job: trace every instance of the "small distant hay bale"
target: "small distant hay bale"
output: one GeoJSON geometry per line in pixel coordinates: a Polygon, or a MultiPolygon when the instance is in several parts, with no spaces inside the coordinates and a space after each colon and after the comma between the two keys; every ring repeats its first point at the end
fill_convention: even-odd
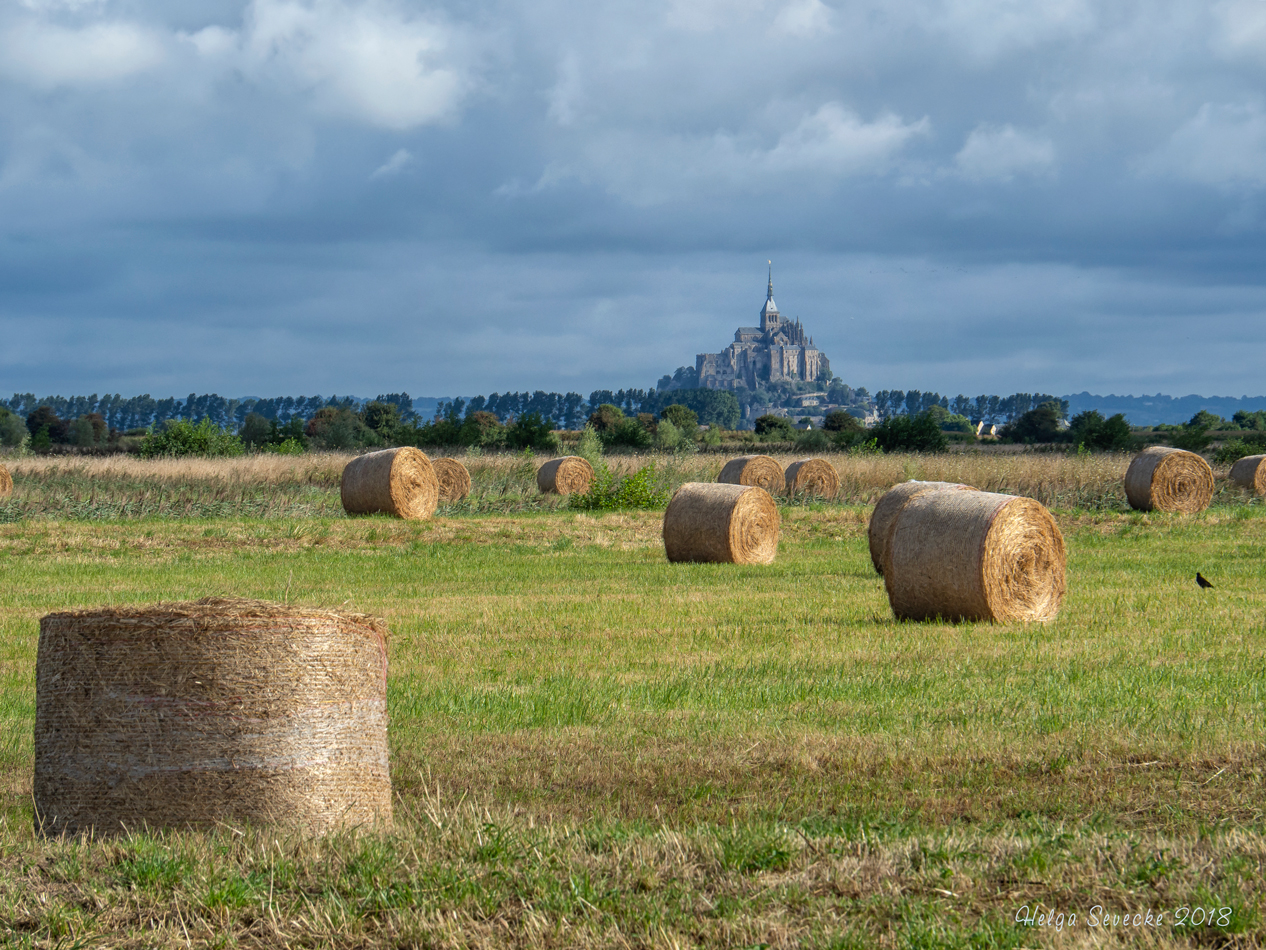
{"type": "Polygon", "coordinates": [[[0,497],[9,495],[13,489],[13,481],[9,472],[5,466],[0,463],[0,497]]]}
{"type": "Polygon", "coordinates": [[[1007,622],[1048,621],[1056,616],[1065,591],[1066,550],[1061,532],[1047,509],[1034,499],[986,492],[944,489],[918,493],[903,506],[890,526],[885,552],[884,579],[891,606],[898,620],[944,619],[1007,622]]]}
{"type": "Polygon", "coordinates": [[[438,481],[440,503],[451,503],[460,501],[469,495],[471,487],[471,479],[468,471],[463,464],[452,458],[438,458],[430,460],[438,481]]]}
{"type": "Polygon", "coordinates": [[[735,458],[728,461],[717,478],[718,483],[760,487],[770,493],[784,492],[786,485],[786,479],[782,468],[774,459],[763,455],[755,455],[735,458]]]}
{"type": "Polygon", "coordinates": [[[428,519],[436,510],[439,498],[439,483],[434,468],[425,453],[412,446],[371,452],[351,460],[344,469],[341,484],[342,507],[350,514],[386,513],[405,519],[428,519]]]}
{"type": "Polygon", "coordinates": [[[1196,453],[1165,446],[1153,446],[1146,449],[1133,459],[1125,475],[1124,486],[1129,504],[1135,509],[1145,511],[1155,510],[1165,512],[1193,513],[1205,510],[1211,502],[1215,487],[1214,473],[1206,460],[1196,453]]]}
{"type": "Polygon", "coordinates": [[[685,483],[673,496],[664,515],[663,536],[666,554],[670,562],[686,561],[743,564],[771,564],[776,557],[780,524],[777,506],[770,494],[760,487],[715,483],[685,483]]]}
{"type": "Polygon", "coordinates": [[[162,827],[212,828],[222,823],[283,824],[311,833],[392,820],[392,799],[388,763],[386,689],[386,627],[373,617],[245,600],[212,598],[193,602],[74,611],[47,615],[41,619],[36,670],[34,793],[36,831],[45,834],[107,833],[162,827]]]}
{"type": "Polygon", "coordinates": [[[873,566],[878,574],[883,575],[884,552],[890,527],[895,518],[910,500],[925,492],[946,489],[977,491],[971,486],[949,482],[912,480],[897,485],[880,498],[872,514],[868,529],[869,548],[873,566]]]}
{"type": "Polygon", "coordinates": [[[588,492],[594,480],[595,475],[592,466],[585,458],[578,456],[568,456],[550,460],[540,467],[537,472],[538,489],[543,493],[552,493],[561,495],[584,494],[588,492]]]}
{"type": "Polygon", "coordinates": [[[1236,484],[1257,494],[1266,494],[1266,455],[1256,455],[1242,458],[1235,462],[1230,471],[1230,479],[1236,484]]]}
{"type": "Polygon", "coordinates": [[[824,459],[807,459],[792,463],[786,470],[784,478],[786,490],[789,494],[801,493],[820,496],[829,499],[835,498],[839,491],[840,484],[839,477],[833,465],[824,459]]]}

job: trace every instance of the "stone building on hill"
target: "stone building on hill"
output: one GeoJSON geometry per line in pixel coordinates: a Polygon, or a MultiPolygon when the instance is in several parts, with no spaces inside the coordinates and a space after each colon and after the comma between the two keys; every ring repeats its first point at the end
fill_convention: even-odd
{"type": "Polygon", "coordinates": [[[753,390],[781,381],[813,381],[823,378],[830,380],[829,360],[815,346],[812,337],[807,336],[800,322],[782,319],[772,295],[772,273],[771,269],[765,303],[760,312],[760,325],[756,327],[740,327],[735,334],[734,342],[719,353],[698,354],[696,364],[699,388],[736,390],[745,388],[753,390]]]}

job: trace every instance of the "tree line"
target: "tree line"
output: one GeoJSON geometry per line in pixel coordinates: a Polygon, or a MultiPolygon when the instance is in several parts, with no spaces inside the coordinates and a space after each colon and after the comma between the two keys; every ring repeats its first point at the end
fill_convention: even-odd
{"type": "Polygon", "coordinates": [[[874,408],[882,420],[898,414],[917,415],[937,405],[955,415],[979,422],[994,424],[1005,422],[1010,423],[1039,406],[1050,403],[1057,405],[1061,419],[1067,419],[1070,401],[1049,394],[1017,393],[1004,397],[993,395],[980,395],[973,398],[960,394],[951,399],[936,392],[882,390],[874,394],[874,408]]]}

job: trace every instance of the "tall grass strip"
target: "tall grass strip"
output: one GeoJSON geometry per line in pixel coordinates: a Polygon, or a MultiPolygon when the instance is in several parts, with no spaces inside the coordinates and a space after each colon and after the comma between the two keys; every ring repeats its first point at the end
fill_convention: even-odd
{"type": "Polygon", "coordinates": [[[0,497],[10,495],[13,490],[13,480],[7,468],[2,464],[0,464],[0,497]]]}

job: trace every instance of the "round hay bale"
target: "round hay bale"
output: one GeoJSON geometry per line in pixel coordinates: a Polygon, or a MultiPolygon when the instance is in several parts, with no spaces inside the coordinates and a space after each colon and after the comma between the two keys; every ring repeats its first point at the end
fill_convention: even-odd
{"type": "Polygon", "coordinates": [[[386,626],[372,617],[246,600],[212,598],[193,602],[74,611],[47,615],[41,620],[37,659],[33,789],[37,831],[47,835],[87,832],[108,833],[152,827],[210,827],[231,822],[280,823],[318,834],[331,828],[391,820],[392,800],[388,763],[386,689],[386,626]]]}
{"type": "Polygon", "coordinates": [[[884,579],[891,606],[898,619],[923,620],[935,618],[1007,622],[1051,620],[1057,613],[1065,590],[1066,549],[1054,517],[1038,502],[1029,498],[951,488],[924,492],[908,500],[890,526],[885,552],[884,579]]]}
{"type": "Polygon", "coordinates": [[[569,456],[549,460],[537,470],[537,482],[539,490],[543,493],[554,493],[559,495],[584,494],[588,492],[594,480],[594,470],[585,458],[578,456],[569,456]]]}
{"type": "Polygon", "coordinates": [[[439,500],[443,503],[450,503],[462,500],[469,494],[471,487],[471,479],[468,471],[463,464],[452,458],[440,458],[430,461],[438,479],[439,500]]]}
{"type": "Polygon", "coordinates": [[[1257,494],[1266,494],[1266,455],[1256,455],[1238,459],[1231,468],[1230,477],[1234,483],[1257,494]]]}
{"type": "Polygon", "coordinates": [[[2,464],[0,464],[0,497],[9,495],[13,489],[13,480],[7,468],[2,464]]]}
{"type": "Polygon", "coordinates": [[[1146,449],[1133,459],[1125,476],[1124,485],[1129,503],[1136,510],[1189,513],[1202,511],[1210,505],[1215,486],[1214,474],[1208,462],[1198,454],[1170,447],[1153,446],[1146,449]]]}
{"type": "Polygon", "coordinates": [[[342,507],[350,514],[384,513],[407,519],[425,519],[435,513],[439,497],[439,483],[434,469],[426,454],[413,446],[372,452],[351,460],[344,469],[341,482],[342,507]]]}
{"type": "Polygon", "coordinates": [[[829,499],[833,498],[838,494],[840,484],[839,477],[833,465],[824,459],[807,459],[792,463],[786,470],[784,478],[787,493],[792,494],[801,492],[829,499]]]}
{"type": "Polygon", "coordinates": [[[945,489],[976,491],[974,487],[956,483],[912,480],[897,485],[880,498],[872,514],[868,528],[869,548],[873,566],[878,574],[883,575],[884,552],[889,530],[893,521],[908,501],[924,492],[945,489]]]}
{"type": "Polygon", "coordinates": [[[760,487],[770,493],[785,491],[786,481],[782,468],[774,459],[763,455],[754,455],[735,458],[728,461],[717,478],[718,483],[760,487]]]}
{"type": "Polygon", "coordinates": [[[777,506],[770,494],[759,487],[714,483],[686,483],[677,490],[664,513],[663,536],[666,554],[670,562],[686,561],[745,564],[770,564],[776,556],[780,522],[777,506]]]}

